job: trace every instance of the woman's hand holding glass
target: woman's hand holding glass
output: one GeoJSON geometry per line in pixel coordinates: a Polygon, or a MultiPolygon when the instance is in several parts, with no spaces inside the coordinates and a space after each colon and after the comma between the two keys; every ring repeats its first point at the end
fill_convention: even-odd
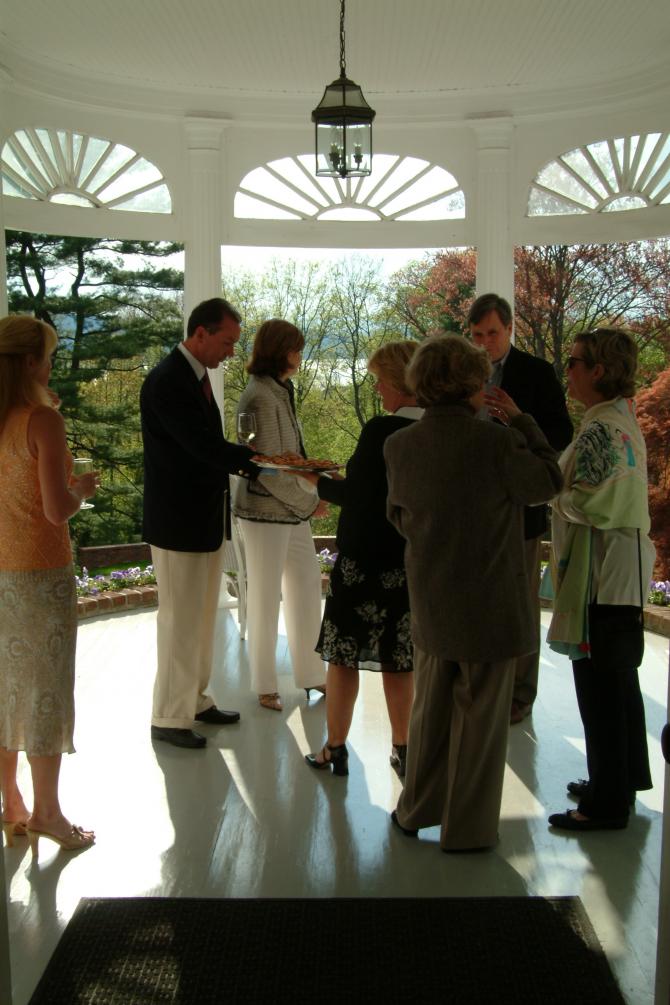
{"type": "Polygon", "coordinates": [[[73,471],[71,481],[71,487],[81,500],[81,509],[85,509],[94,508],[93,504],[83,501],[95,495],[99,484],[100,476],[100,472],[93,470],[93,461],[89,458],[75,458],[73,461],[73,471]]]}

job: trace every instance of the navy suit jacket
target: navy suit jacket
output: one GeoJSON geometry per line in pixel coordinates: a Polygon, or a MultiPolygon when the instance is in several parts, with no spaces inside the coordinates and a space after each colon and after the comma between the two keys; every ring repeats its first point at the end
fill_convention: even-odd
{"type": "Polygon", "coordinates": [[[199,552],[218,550],[225,536],[229,538],[229,472],[255,478],[259,470],[250,460],[253,453],[249,448],[228,442],[224,437],[221,416],[215,401],[208,402],[193,368],[180,350],[175,349],[147,375],[140,394],[141,423],[144,448],[144,490],[143,535],[146,542],[168,550],[199,552]]]}
{"type": "MultiPolygon", "coordinates": [[[[533,417],[553,448],[560,452],[572,441],[573,425],[568,413],[564,393],[553,366],[548,362],[518,349],[512,345],[503,368],[501,386],[510,396],[521,410],[533,417]]],[[[547,529],[547,506],[526,507],[524,515],[524,531],[526,539],[535,538],[547,529]]]]}

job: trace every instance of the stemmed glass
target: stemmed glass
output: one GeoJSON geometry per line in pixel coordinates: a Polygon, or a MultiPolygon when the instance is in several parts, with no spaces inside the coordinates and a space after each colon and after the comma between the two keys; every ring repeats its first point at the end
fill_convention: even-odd
{"type": "MultiPolygon", "coordinates": [[[[73,475],[76,477],[89,473],[93,471],[93,461],[89,458],[78,457],[73,459],[73,475]]],[[[80,507],[82,509],[87,509],[94,508],[94,504],[87,501],[82,501],[80,507]]]]}
{"type": "Polygon", "coordinates": [[[251,445],[251,443],[256,436],[256,425],[255,414],[251,412],[240,412],[237,418],[237,427],[238,439],[246,444],[251,445]]]}

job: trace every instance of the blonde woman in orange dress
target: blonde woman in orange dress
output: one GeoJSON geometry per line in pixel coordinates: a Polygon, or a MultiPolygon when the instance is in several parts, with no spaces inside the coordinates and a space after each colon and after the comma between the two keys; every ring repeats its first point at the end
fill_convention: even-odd
{"type": "Polygon", "coordinates": [[[17,835],[28,835],[35,856],[40,836],[50,839],[69,851],[82,850],[94,842],[93,832],[74,825],[64,816],[59,803],[58,784],[62,753],[73,753],[74,703],[74,670],[77,623],[76,598],[68,520],[79,511],[82,501],[96,493],[97,472],[72,478],[72,459],[66,444],[65,425],[54,394],[48,390],[52,356],[58,341],[52,326],[31,317],[17,315],[0,319],[0,773],[3,825],[7,845],[12,845],[17,835]],[[33,807],[29,812],[17,784],[18,751],[26,752],[32,773],[33,807]]]}

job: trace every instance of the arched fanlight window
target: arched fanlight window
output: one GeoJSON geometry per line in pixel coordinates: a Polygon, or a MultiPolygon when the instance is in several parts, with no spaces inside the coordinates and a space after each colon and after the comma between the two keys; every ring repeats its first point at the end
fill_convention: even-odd
{"type": "Polygon", "coordinates": [[[3,193],[9,196],[91,208],[102,208],[141,212],[171,213],[172,205],[169,190],[159,169],[152,163],[130,148],[112,141],[65,130],[27,127],[16,131],[3,146],[1,160],[3,193]]]}
{"type": "Polygon", "coordinates": [[[595,142],[562,154],[543,168],[532,182],[528,203],[528,216],[583,214],[622,211],[670,203],[670,134],[666,133],[643,134],[595,142]]]}
{"type": "Polygon", "coordinates": [[[363,178],[345,179],[315,177],[313,171],[313,154],[305,154],[275,160],[252,170],[241,180],[235,199],[234,210],[236,218],[259,219],[338,221],[378,221],[383,220],[416,221],[465,218],[465,198],[456,178],[442,167],[415,157],[384,154],[375,154],[372,174],[363,178]]]}

